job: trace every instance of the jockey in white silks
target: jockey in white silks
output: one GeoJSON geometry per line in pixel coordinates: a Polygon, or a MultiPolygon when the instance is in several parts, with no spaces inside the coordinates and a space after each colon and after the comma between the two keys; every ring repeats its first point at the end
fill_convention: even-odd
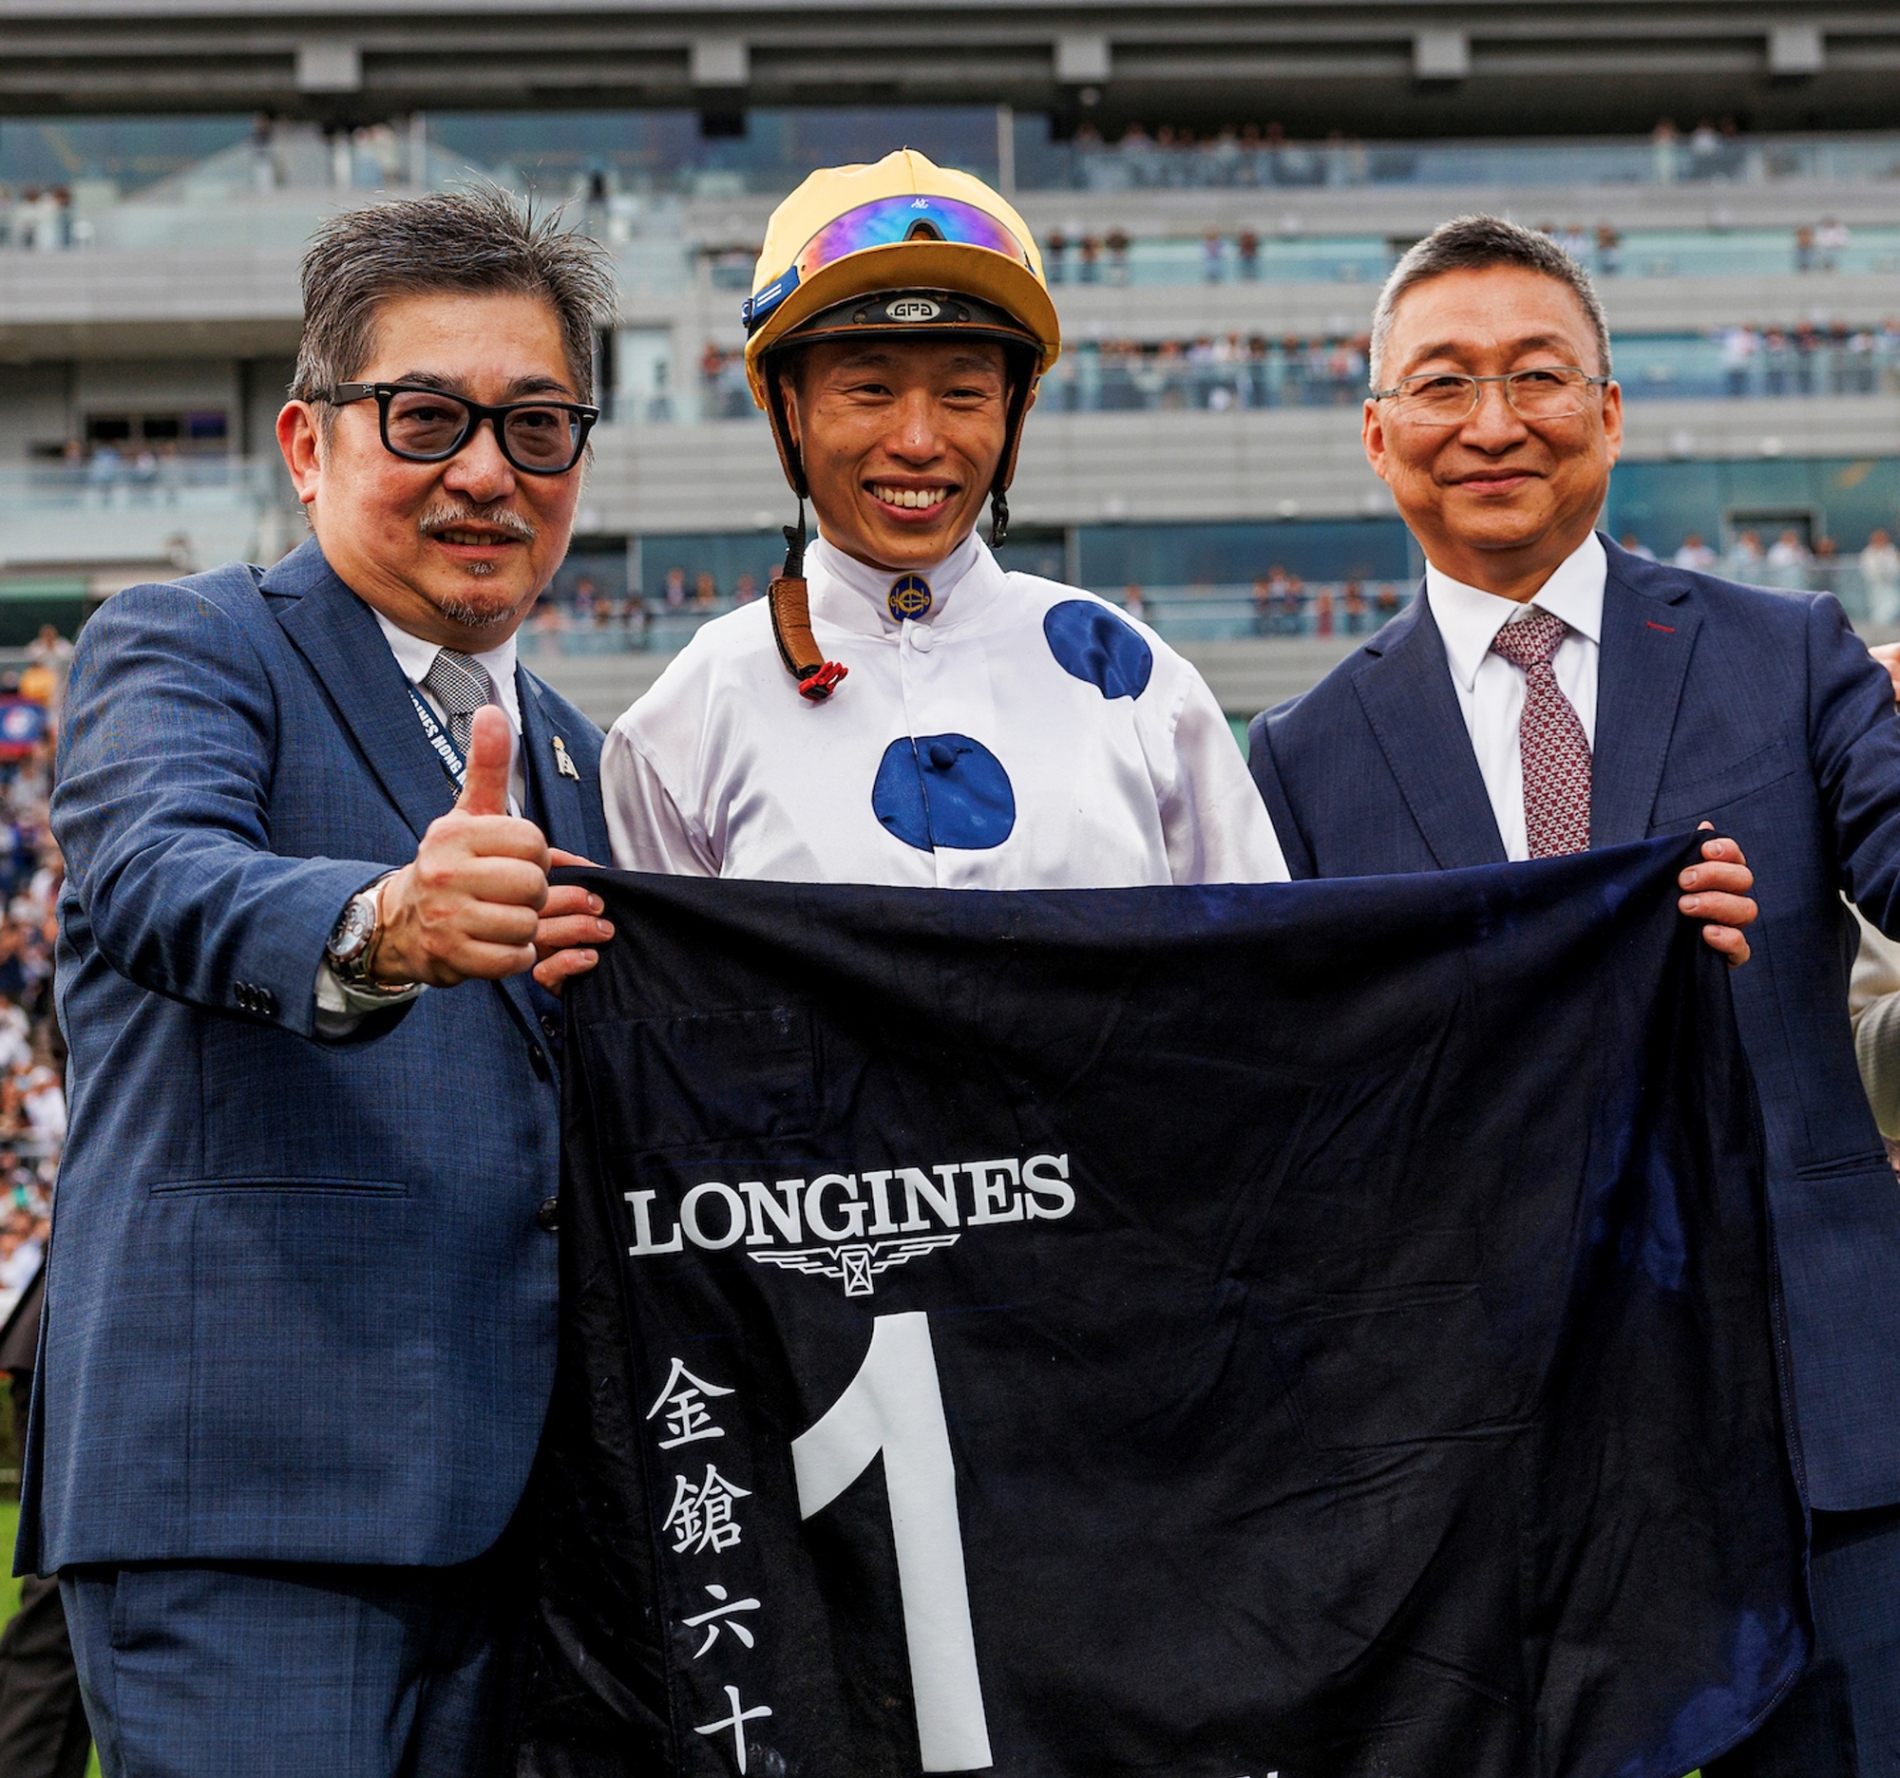
{"type": "Polygon", "coordinates": [[[1219,706],[1195,670],[1153,632],[1089,592],[1003,569],[974,531],[986,497],[999,543],[1024,418],[1061,342],[1035,243],[1015,210],[979,181],[904,150],[878,163],[816,172],[772,216],[747,312],[747,370],[800,506],[783,574],[766,600],[708,623],[609,732],[600,768],[615,865],[632,870],[759,879],[998,889],[1129,886],[1285,880],[1285,856],[1219,706]],[[820,538],[806,545],[805,499],[816,511],[820,538]]]}

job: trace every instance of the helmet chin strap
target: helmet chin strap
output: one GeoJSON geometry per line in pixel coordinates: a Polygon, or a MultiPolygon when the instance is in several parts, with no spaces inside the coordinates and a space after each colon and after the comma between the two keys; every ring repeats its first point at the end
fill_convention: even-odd
{"type": "Polygon", "coordinates": [[[1006,489],[999,484],[991,490],[991,518],[989,544],[992,550],[1008,540],[1009,514],[1006,489]]]}
{"type": "Polygon", "coordinates": [[[808,537],[803,491],[798,497],[798,523],[781,528],[788,547],[781,576],[772,583],[768,597],[774,640],[784,666],[797,679],[800,695],[815,703],[826,701],[849,672],[842,664],[825,660],[811,629],[808,586],[804,573],[804,558],[808,537]]]}

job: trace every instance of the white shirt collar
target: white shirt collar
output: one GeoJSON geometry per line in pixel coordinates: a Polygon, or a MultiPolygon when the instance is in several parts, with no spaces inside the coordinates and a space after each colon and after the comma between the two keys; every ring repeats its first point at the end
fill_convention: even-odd
{"type": "MultiPolygon", "coordinates": [[[[806,548],[806,572],[815,610],[844,627],[868,633],[894,634],[901,626],[889,613],[888,595],[899,575],[861,562],[820,536],[806,548]],[[874,623],[865,623],[865,614],[873,615],[874,623]]],[[[984,571],[994,560],[973,531],[941,562],[911,571],[931,585],[932,609],[922,621],[934,628],[943,620],[955,594],[967,588],[962,605],[972,604],[971,596],[986,578],[984,571]]],[[[959,608],[958,619],[972,614],[959,608]]]]}
{"type": "Polygon", "coordinates": [[[1560,618],[1571,629],[1595,644],[1600,642],[1607,558],[1598,535],[1593,530],[1572,554],[1561,563],[1527,606],[1458,582],[1427,562],[1426,589],[1431,613],[1443,639],[1450,669],[1466,691],[1470,691],[1499,630],[1534,606],[1560,618]]]}
{"type": "MultiPolygon", "coordinates": [[[[522,726],[516,678],[517,648],[513,634],[495,648],[469,656],[486,670],[495,688],[497,699],[517,735],[521,734],[522,726]]],[[[403,630],[381,612],[371,608],[400,669],[411,684],[420,688],[441,648],[403,630]]]]}

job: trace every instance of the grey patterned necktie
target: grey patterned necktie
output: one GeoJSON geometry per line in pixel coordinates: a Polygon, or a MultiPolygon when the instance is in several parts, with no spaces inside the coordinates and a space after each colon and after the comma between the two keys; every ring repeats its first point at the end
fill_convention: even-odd
{"type": "Polygon", "coordinates": [[[456,749],[466,761],[470,748],[474,713],[496,701],[493,684],[485,668],[466,654],[445,647],[440,649],[423,681],[424,686],[447,714],[449,735],[456,749]]]}

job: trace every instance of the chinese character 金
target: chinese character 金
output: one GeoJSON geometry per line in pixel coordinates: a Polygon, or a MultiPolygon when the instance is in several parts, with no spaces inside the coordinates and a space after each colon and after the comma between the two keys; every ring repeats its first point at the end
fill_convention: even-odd
{"type": "Polygon", "coordinates": [[[659,1449],[665,1451],[697,1440],[724,1437],[724,1429],[713,1424],[701,1396],[717,1397],[733,1394],[735,1390],[706,1383],[689,1373],[676,1356],[666,1383],[646,1417],[650,1421],[666,1407],[665,1427],[673,1436],[660,1442],[659,1449]]]}

